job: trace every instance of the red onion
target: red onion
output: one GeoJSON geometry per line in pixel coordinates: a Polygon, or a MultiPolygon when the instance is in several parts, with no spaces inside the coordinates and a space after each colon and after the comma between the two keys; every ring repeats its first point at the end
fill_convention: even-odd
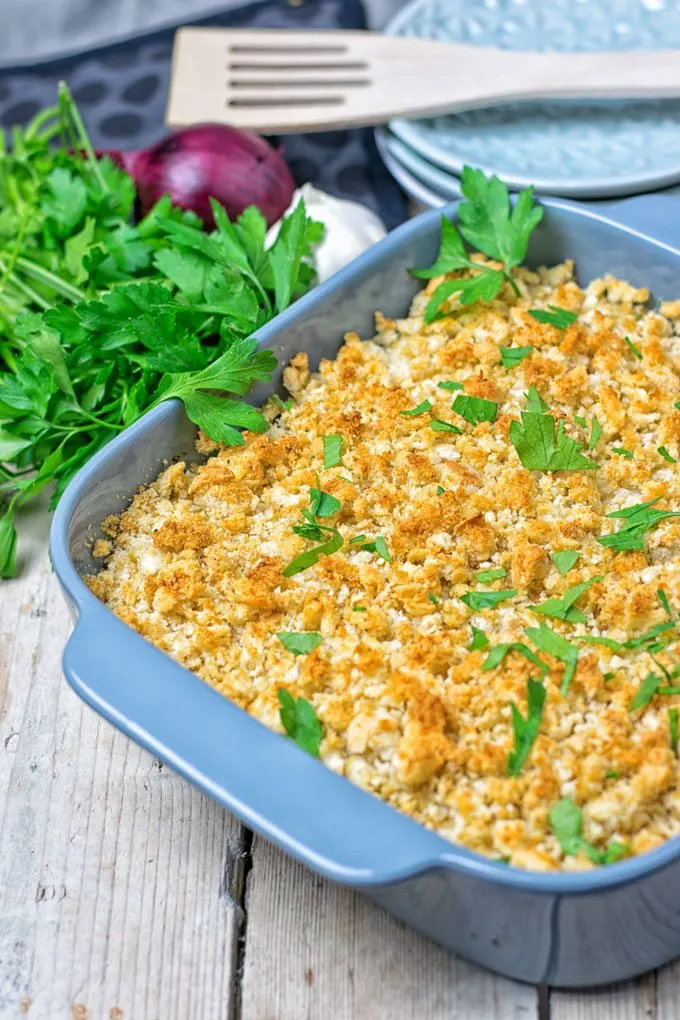
{"type": "Polygon", "coordinates": [[[175,205],[195,212],[209,229],[215,226],[208,199],[212,197],[224,206],[231,219],[235,218],[249,205],[257,205],[270,226],[277,221],[290,205],[294,189],[294,183],[289,170],[281,155],[262,138],[225,125],[202,125],[181,130],[148,148],[120,153],[114,150],[106,154],[125,169],[136,182],[141,213],[145,214],[162,196],[168,194],[175,205]]]}

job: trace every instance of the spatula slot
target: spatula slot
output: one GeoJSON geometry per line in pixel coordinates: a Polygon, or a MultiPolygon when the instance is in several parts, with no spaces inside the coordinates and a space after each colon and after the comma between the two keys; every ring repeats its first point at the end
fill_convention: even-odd
{"type": "Polygon", "coordinates": [[[274,80],[270,78],[266,80],[249,79],[245,80],[233,79],[228,81],[229,87],[238,89],[259,88],[315,88],[319,89],[324,88],[364,87],[371,84],[371,79],[339,79],[335,80],[326,78],[320,79],[290,79],[274,80]]]}
{"type": "Polygon", "coordinates": [[[248,107],[252,108],[306,106],[342,105],[344,101],[343,97],[311,97],[307,98],[295,96],[286,98],[273,97],[230,99],[225,104],[229,107],[248,107]]]}

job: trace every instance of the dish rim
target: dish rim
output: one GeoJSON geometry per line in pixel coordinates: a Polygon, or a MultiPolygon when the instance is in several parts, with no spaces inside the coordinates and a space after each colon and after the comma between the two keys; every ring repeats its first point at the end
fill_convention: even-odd
{"type": "MultiPolygon", "coordinates": [[[[154,752],[161,746],[170,765],[217,799],[224,806],[312,869],[343,884],[376,889],[439,869],[451,870],[521,891],[550,895],[579,895],[602,892],[639,880],[680,860],[680,834],[672,837],[655,849],[600,868],[575,871],[532,871],[505,865],[461,845],[450,842],[328,768],[258,721],[151,643],[119,618],[88,589],[69,554],[69,529],[83,492],[102,473],[102,469],[116,458],[117,452],[159,426],[176,411],[178,400],[161,403],[108,443],[73,478],[56,508],[50,531],[50,552],[53,568],[75,614],[74,628],[64,654],[64,672],[69,683],[84,700],[125,733],[154,752]],[[365,873],[319,857],[292,836],[269,824],[230,793],[226,783],[219,787],[198,781],[192,761],[153,738],[153,733],[140,730],[118,710],[113,702],[92,696],[96,681],[89,687],[69,667],[69,650],[77,638],[81,638],[91,619],[106,613],[106,622],[119,624],[135,648],[152,648],[172,667],[211,690],[237,713],[254,723],[260,732],[285,743],[291,751],[307,760],[306,764],[342,779],[355,793],[389,809],[439,845],[437,854],[429,854],[410,866],[390,870],[388,862],[380,872],[368,867],[365,873]]],[[[422,231],[454,213],[458,202],[450,202],[438,209],[429,210],[409,220],[256,332],[260,345],[273,345],[280,330],[324,303],[328,297],[378,264],[382,255],[402,245],[422,231]]],[[[676,247],[628,225],[621,219],[560,199],[546,199],[540,204],[603,224],[622,235],[641,240],[676,257],[680,265],[680,244],[676,247]]],[[[634,201],[645,202],[645,195],[634,201]]]]}

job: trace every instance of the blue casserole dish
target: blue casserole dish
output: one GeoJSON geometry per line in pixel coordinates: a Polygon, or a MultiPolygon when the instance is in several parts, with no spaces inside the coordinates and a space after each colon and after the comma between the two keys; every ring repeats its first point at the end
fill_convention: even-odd
{"type": "MultiPolygon", "coordinates": [[[[138,486],[154,479],[168,459],[194,458],[194,430],[177,401],[159,406],[101,451],[72,481],[55,514],[51,535],[51,558],[76,622],[64,656],[64,673],[75,691],[99,713],[278,846],[324,876],[362,891],[384,908],[447,947],[491,969],[523,981],[567,987],[612,982],[652,969],[680,954],[680,836],[645,855],[583,873],[533,873],[510,868],[453,845],[358,788],[256,721],[130,629],[92,595],[80,577],[95,568],[88,551],[102,519],[125,508],[138,486]]],[[[347,329],[371,337],[375,309],[395,318],[405,313],[416,287],[406,269],[430,263],[438,245],[440,212],[429,212],[406,224],[262,329],[258,338],[275,352],[281,364],[271,386],[261,386],[249,399],[258,404],[279,384],[283,367],[298,350],[307,350],[314,368],[322,357],[334,357],[347,329]]],[[[582,283],[606,272],[651,288],[656,299],[680,296],[680,201],[653,195],[615,204],[604,213],[566,202],[544,201],[546,216],[531,240],[528,264],[550,264],[574,257],[582,283]]]]}

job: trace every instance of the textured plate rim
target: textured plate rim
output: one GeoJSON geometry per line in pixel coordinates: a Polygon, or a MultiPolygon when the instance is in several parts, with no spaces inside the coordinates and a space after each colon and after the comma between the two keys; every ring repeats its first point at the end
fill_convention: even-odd
{"type": "Polygon", "coordinates": [[[383,150],[388,152],[393,161],[413,175],[417,180],[449,200],[456,200],[462,197],[461,187],[459,178],[455,177],[450,173],[432,164],[408,146],[400,139],[390,133],[386,127],[377,127],[375,131],[377,145],[379,136],[383,150]]]}
{"type": "MultiPolygon", "coordinates": [[[[475,161],[475,165],[488,175],[493,174],[499,175],[510,188],[518,190],[533,186],[536,193],[570,198],[589,199],[630,196],[670,186],[680,182],[680,162],[663,170],[618,178],[591,178],[585,182],[569,182],[558,179],[542,178],[536,173],[527,176],[499,174],[498,169],[483,162],[475,161]]],[[[389,128],[402,142],[440,168],[459,175],[468,161],[464,158],[453,156],[421,136],[417,129],[418,121],[398,118],[389,122],[389,128]]],[[[401,35],[401,28],[417,14],[419,10],[430,6],[434,0],[412,0],[387,22],[383,30],[387,35],[401,35]]]]}
{"type": "Polygon", "coordinates": [[[386,141],[377,128],[374,133],[376,145],[380,157],[393,178],[410,199],[419,203],[428,209],[440,208],[452,201],[431,190],[414,176],[401,164],[389,150],[386,141]]]}

